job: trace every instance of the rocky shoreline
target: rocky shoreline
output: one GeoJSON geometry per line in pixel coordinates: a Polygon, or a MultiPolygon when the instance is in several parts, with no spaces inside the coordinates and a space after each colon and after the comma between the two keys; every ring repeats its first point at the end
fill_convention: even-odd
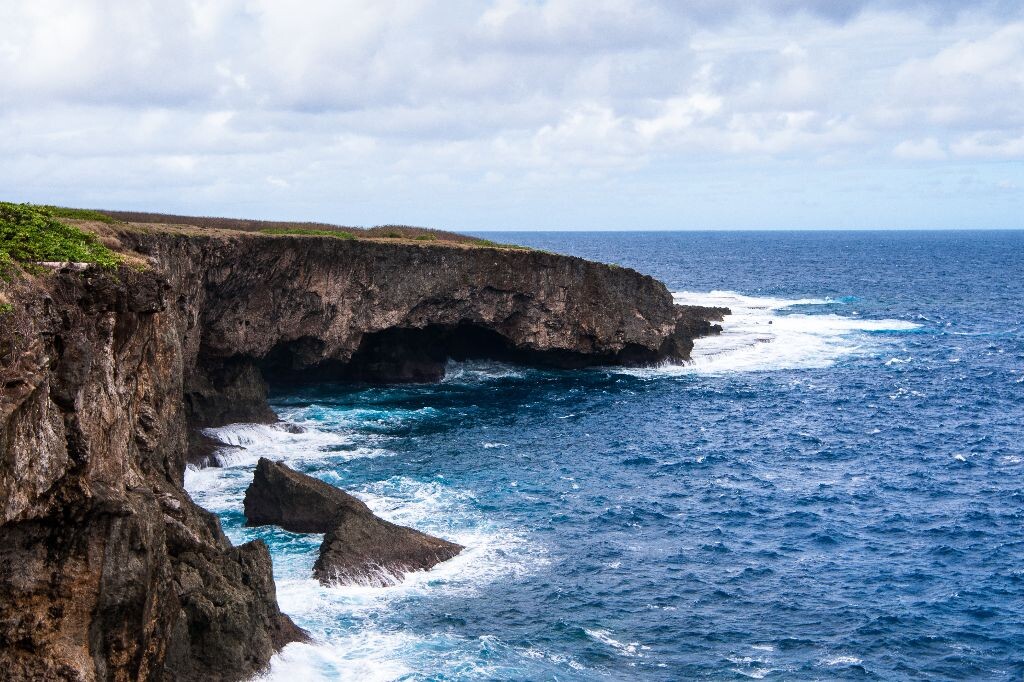
{"type": "MultiPolygon", "coordinates": [[[[201,428],[229,423],[274,421],[266,399],[269,384],[325,381],[431,381],[442,377],[446,358],[486,357],[543,366],[634,365],[687,360],[694,337],[715,332],[724,310],[675,306],[663,284],[633,271],[540,252],[466,246],[256,234],[158,225],[102,226],[104,237],[145,267],[61,267],[51,274],[19,277],[0,283],[5,298],[16,302],[0,319],[0,664],[10,680],[237,680],[259,671],[279,647],[305,636],[277,607],[268,549],[259,540],[232,548],[215,516],[195,505],[181,486],[187,462],[209,462],[215,444],[197,436],[201,428]]],[[[353,541],[331,531],[336,568],[353,541]]]]}

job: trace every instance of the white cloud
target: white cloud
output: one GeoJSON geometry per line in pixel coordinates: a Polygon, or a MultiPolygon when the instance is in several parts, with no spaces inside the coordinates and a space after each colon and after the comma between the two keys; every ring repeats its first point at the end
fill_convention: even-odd
{"type": "Polygon", "coordinates": [[[514,185],[539,201],[601,182],[634,185],[651,172],[678,186],[713,164],[730,164],[739,179],[773,164],[799,168],[814,179],[822,166],[848,168],[905,159],[979,164],[1024,158],[1024,21],[1018,8],[999,2],[860,0],[856,2],[700,0],[684,3],[649,0],[309,0],[300,10],[272,0],[194,0],[188,3],[39,0],[0,7],[0,133],[0,184],[14,197],[115,204],[127,197],[174,209],[184,201],[210,201],[207,213],[243,205],[267,213],[284,192],[305,210],[322,213],[342,203],[382,214],[401,204],[433,207],[414,179],[482,203],[508,201],[501,188],[514,185]]]}
{"type": "Polygon", "coordinates": [[[956,156],[970,158],[1024,159],[1024,134],[1016,135],[996,132],[992,133],[977,133],[966,136],[952,144],[952,151],[956,156]]]}
{"type": "Polygon", "coordinates": [[[905,140],[899,143],[893,150],[893,154],[896,158],[913,161],[935,161],[947,158],[946,152],[935,137],[931,137],[920,140],[905,140]]]}

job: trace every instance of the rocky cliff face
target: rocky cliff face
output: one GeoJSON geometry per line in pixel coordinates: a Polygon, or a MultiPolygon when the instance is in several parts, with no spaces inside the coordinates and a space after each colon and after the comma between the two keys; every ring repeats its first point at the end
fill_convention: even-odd
{"type": "Polygon", "coordinates": [[[197,427],[240,421],[272,421],[265,399],[268,382],[349,379],[382,381],[435,379],[443,374],[445,357],[490,357],[567,367],[595,364],[639,364],[687,357],[694,336],[714,331],[710,321],[723,311],[674,307],[663,285],[635,272],[542,253],[460,247],[135,228],[116,235],[125,246],[149,258],[148,270],[64,272],[0,284],[14,311],[0,315],[0,664],[7,679],[134,680],[241,679],[265,665],[274,650],[303,635],[277,608],[268,550],[260,541],[232,548],[215,517],[194,505],[182,488],[187,450],[197,427]]]}
{"type": "Polygon", "coordinates": [[[181,311],[201,334],[190,337],[197,362],[187,369],[185,393],[191,413],[203,425],[272,418],[265,408],[264,381],[278,382],[318,380],[429,381],[442,378],[446,359],[480,357],[560,367],[608,364],[638,365],[689,358],[693,337],[715,332],[711,320],[721,319],[722,310],[675,306],[663,284],[634,271],[541,252],[363,240],[206,233],[188,236],[161,231],[128,233],[122,237],[170,277],[181,311]]]}
{"type": "Polygon", "coordinates": [[[83,273],[65,272],[7,286],[16,306],[0,320],[0,370],[3,383],[0,416],[0,669],[9,680],[234,680],[264,665],[275,649],[303,635],[277,608],[268,549],[259,541],[232,548],[214,516],[194,505],[181,487],[188,430],[182,394],[187,357],[183,314],[169,307],[170,285],[158,271],[109,273],[93,269],[83,273]]]}

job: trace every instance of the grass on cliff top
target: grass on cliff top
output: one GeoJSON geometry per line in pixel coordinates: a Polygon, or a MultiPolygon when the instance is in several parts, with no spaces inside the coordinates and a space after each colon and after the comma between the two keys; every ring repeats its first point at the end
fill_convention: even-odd
{"type": "Polygon", "coordinates": [[[496,242],[486,239],[476,238],[471,243],[476,246],[491,248],[506,249],[528,251],[532,251],[537,250],[532,247],[520,245],[496,242]]]}
{"type": "Polygon", "coordinates": [[[332,230],[292,227],[274,227],[261,229],[260,232],[264,234],[275,235],[323,236],[347,240],[356,238],[351,232],[340,230],[332,230]]]}
{"type": "Polygon", "coordinates": [[[25,204],[0,202],[0,264],[10,260],[26,263],[44,261],[65,261],[95,263],[108,268],[115,268],[123,258],[101,243],[95,235],[62,222],[59,218],[95,219],[81,215],[93,212],[25,204]]]}

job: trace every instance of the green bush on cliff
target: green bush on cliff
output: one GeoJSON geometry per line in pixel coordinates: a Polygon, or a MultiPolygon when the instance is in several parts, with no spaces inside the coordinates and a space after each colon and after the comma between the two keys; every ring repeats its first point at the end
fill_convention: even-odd
{"type": "Polygon", "coordinates": [[[99,242],[96,236],[60,221],[48,207],[0,202],[0,250],[9,258],[20,262],[63,261],[96,263],[107,268],[116,267],[121,260],[120,256],[99,242]]]}
{"type": "Polygon", "coordinates": [[[323,236],[341,239],[355,239],[352,233],[339,230],[323,230],[304,228],[265,228],[259,231],[264,234],[275,235],[323,236]]]}

